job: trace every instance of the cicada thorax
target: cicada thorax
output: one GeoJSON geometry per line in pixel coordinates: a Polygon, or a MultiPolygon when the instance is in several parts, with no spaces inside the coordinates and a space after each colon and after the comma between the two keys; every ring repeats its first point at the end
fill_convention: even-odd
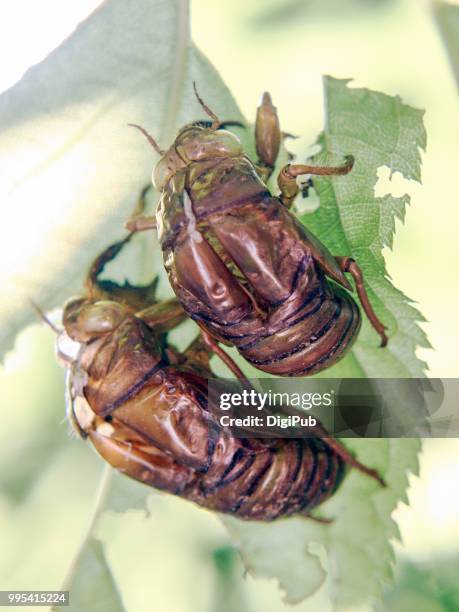
{"type": "Polygon", "coordinates": [[[125,317],[116,328],[82,344],[76,362],[71,366],[75,383],[70,385],[74,389],[73,400],[77,408],[76,417],[78,421],[82,404],[86,401],[86,411],[81,426],[91,432],[95,422],[100,425],[104,419],[110,423],[115,419],[124,426],[148,435],[150,443],[160,447],[165,444],[178,460],[187,459],[192,466],[195,461],[200,465],[206,459],[209,430],[202,417],[201,405],[206,391],[205,379],[186,368],[170,364],[168,354],[151,328],[138,317],[126,312],[125,317]],[[201,447],[185,443],[192,432],[201,443],[201,447]],[[89,417],[92,412],[94,418],[94,424],[89,417]]]}
{"type": "Polygon", "coordinates": [[[158,209],[157,217],[165,264],[173,288],[188,314],[215,337],[224,342],[235,345],[244,357],[259,369],[278,375],[308,375],[332,365],[349,349],[360,327],[360,313],[351,295],[339,286],[351,288],[332,255],[288,211],[279,200],[271,195],[250,161],[244,155],[215,161],[195,162],[176,172],[163,193],[158,209]]]}

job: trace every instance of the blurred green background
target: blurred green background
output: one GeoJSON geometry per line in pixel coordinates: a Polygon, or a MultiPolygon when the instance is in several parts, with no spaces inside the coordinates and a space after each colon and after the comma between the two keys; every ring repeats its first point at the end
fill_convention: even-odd
{"type": "MultiPolygon", "coordinates": [[[[434,377],[456,377],[459,370],[457,307],[459,296],[457,264],[459,257],[457,184],[457,94],[450,65],[427,3],[407,0],[194,0],[192,4],[192,35],[197,44],[217,67],[248,119],[252,120],[261,92],[269,90],[279,111],[282,127],[312,144],[323,123],[321,74],[354,78],[354,85],[400,95],[406,103],[426,109],[427,152],[424,156],[422,187],[395,175],[390,182],[383,169],[377,187],[381,194],[410,192],[412,199],[404,226],[398,222],[393,252],[385,253],[394,284],[416,301],[428,321],[424,326],[435,349],[419,351],[434,377]]],[[[1,406],[0,457],[0,589],[58,589],[90,521],[102,464],[92,451],[80,441],[69,437],[64,419],[63,372],[55,362],[52,333],[38,324],[23,331],[0,372],[1,406]]],[[[127,515],[107,514],[98,530],[107,547],[108,557],[129,611],[276,611],[286,609],[274,582],[242,578],[242,568],[217,517],[180,500],[156,494],[149,498],[151,516],[132,510],[127,515]]],[[[421,463],[421,477],[411,479],[410,506],[401,505],[396,512],[404,545],[397,545],[397,585],[388,592],[382,610],[429,612],[459,609],[459,440],[431,440],[425,442],[421,463]]],[[[4,87],[12,83],[29,64],[38,61],[54,46],[98,3],[94,0],[42,1],[41,10],[54,16],[48,32],[23,32],[29,50],[10,33],[22,19],[12,9],[2,9],[8,55],[20,58],[16,65],[2,66],[4,87]]],[[[293,608],[299,610],[331,610],[323,590],[312,599],[293,608]]]]}

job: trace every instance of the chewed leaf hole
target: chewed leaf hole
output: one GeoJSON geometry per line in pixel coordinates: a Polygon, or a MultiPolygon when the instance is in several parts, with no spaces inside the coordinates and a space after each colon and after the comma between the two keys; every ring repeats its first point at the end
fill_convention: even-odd
{"type": "Polygon", "coordinates": [[[398,171],[391,173],[391,169],[386,165],[378,167],[377,172],[377,180],[374,187],[374,193],[375,197],[383,197],[386,195],[390,195],[394,197],[400,197],[406,195],[413,195],[417,185],[416,181],[407,179],[398,171]]]}

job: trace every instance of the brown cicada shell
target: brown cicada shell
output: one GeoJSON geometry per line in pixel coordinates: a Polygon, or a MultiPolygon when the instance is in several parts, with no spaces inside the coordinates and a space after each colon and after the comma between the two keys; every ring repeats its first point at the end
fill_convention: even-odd
{"type": "Polygon", "coordinates": [[[245,155],[238,137],[221,128],[222,124],[198,96],[200,102],[213,121],[207,126],[201,122],[185,126],[167,151],[161,151],[150,135],[146,136],[162,156],[153,173],[154,184],[161,194],[155,221],[144,218],[133,219],[128,224],[133,231],[157,226],[169,280],[183,308],[199,325],[217,340],[235,346],[247,361],[263,371],[282,376],[310,375],[334,364],[346,354],[357,336],[361,322],[360,312],[345,273],[352,274],[362,307],[381,338],[382,347],[387,343],[384,327],[372,309],[366,293],[360,268],[351,257],[336,257],[288,211],[299,189],[296,179],[303,174],[344,175],[351,171],[354,162],[350,155],[340,167],[320,167],[290,164],[281,169],[278,179],[281,195],[273,196],[265,183],[273,170],[282,137],[276,111],[268,94],[264,94],[257,116],[255,133],[259,162],[257,166],[245,155]]]}
{"type": "MultiPolygon", "coordinates": [[[[89,438],[97,452],[116,469],[141,482],[192,501],[206,508],[248,519],[269,520],[295,513],[307,514],[336,491],[342,480],[347,462],[382,482],[377,473],[356,461],[345,448],[329,437],[304,439],[241,439],[222,426],[208,401],[208,378],[213,376],[209,366],[210,343],[199,338],[182,354],[167,346],[164,335],[187,316],[176,299],[155,304],[153,286],[142,288],[96,280],[104,265],[120,251],[127,239],[110,247],[95,261],[88,276],[86,297],[71,300],[64,306],[63,319],[64,330],[58,338],[59,353],[68,368],[68,409],[71,422],[82,437],[89,438]]],[[[235,365],[233,371],[242,376],[235,365]]]]}

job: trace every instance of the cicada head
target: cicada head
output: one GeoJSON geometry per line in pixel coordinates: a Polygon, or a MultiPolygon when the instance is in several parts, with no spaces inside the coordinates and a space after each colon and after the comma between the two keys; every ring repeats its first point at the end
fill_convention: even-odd
{"type": "Polygon", "coordinates": [[[230,132],[222,129],[219,130],[193,125],[184,128],[177,137],[174,146],[180,157],[189,163],[195,161],[205,161],[220,158],[234,157],[243,154],[242,144],[237,136],[230,132]]]}
{"type": "Polygon", "coordinates": [[[83,298],[74,298],[67,302],[64,307],[63,316],[63,322],[65,330],[70,338],[78,342],[85,343],[102,336],[115,330],[126,317],[128,313],[126,309],[122,304],[112,301],[99,301],[92,303],[83,298]]]}
{"type": "Polygon", "coordinates": [[[174,143],[158,162],[153,172],[152,181],[157,190],[162,191],[170,179],[178,170],[194,162],[208,161],[242,155],[243,149],[240,140],[232,133],[226,130],[220,130],[195,124],[191,124],[184,127],[179,133],[174,143]]]}

